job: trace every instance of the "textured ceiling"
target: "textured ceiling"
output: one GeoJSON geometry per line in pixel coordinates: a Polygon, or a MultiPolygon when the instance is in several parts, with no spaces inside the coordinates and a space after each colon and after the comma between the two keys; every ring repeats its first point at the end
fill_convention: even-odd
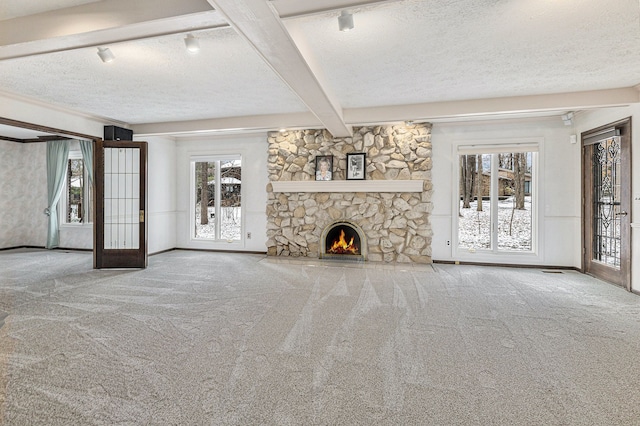
{"type": "Polygon", "coordinates": [[[0,63],[0,81],[20,94],[62,104],[70,108],[128,123],[176,121],[270,113],[287,113],[307,110],[298,99],[230,28],[196,32],[202,50],[196,55],[188,53],[183,42],[184,34],[180,34],[121,43],[108,46],[117,59],[107,65],[101,62],[94,47],[8,60],[0,63]]]}
{"type": "Polygon", "coordinates": [[[640,84],[640,34],[639,5],[637,0],[596,1],[556,0],[479,1],[475,0],[423,1],[415,0],[354,10],[355,30],[345,33],[336,31],[336,18],[328,19],[324,16],[314,16],[297,20],[344,108],[528,95],[604,89],[640,84]]]}
{"type": "MultiPolygon", "coordinates": [[[[286,116],[317,115],[318,102],[311,88],[323,90],[338,119],[364,108],[530,96],[633,87],[640,82],[640,7],[637,0],[491,0],[317,1],[310,4],[286,0],[265,1],[282,19],[264,14],[256,16],[248,1],[188,1],[208,11],[209,15],[229,24],[202,30],[202,15],[187,13],[179,17],[185,31],[172,30],[170,34],[144,33],[152,24],[162,29],[172,18],[128,24],[121,29],[133,35],[124,40],[120,28],[72,34],[60,39],[70,47],[54,52],[25,53],[22,57],[1,58],[4,46],[0,46],[0,90],[130,125],[274,115],[278,119],[260,125],[279,127],[286,116]],[[300,50],[298,57],[270,42],[269,32],[284,26],[292,45],[300,50]],[[354,13],[355,30],[339,33],[337,24],[342,5],[354,13]],[[190,31],[200,39],[201,50],[196,56],[186,52],[182,38],[190,31]],[[296,85],[295,77],[286,77],[288,57],[296,74],[305,74],[312,83],[308,91],[296,85]],[[104,65],[96,54],[98,45],[110,47],[117,60],[104,65]],[[88,37],[100,37],[113,43],[80,43],[88,37]],[[246,3],[248,8],[232,14],[232,8],[246,3]],[[252,35],[251,25],[265,29],[252,35]]],[[[48,1],[2,1],[0,20],[72,6],[76,14],[88,0],[48,1]]],[[[34,40],[8,47],[32,51],[33,47],[52,40],[34,40]]],[[[122,0],[103,0],[100,4],[123,7],[122,0]]],[[[411,109],[405,119],[424,118],[411,109]]],[[[77,16],[88,26],[93,15],[77,16]]],[[[307,125],[292,118],[287,125],[307,125]]],[[[113,15],[128,12],[114,8],[113,15]]],[[[242,128],[240,118],[233,125],[242,128]]],[[[567,105],[557,104],[558,111],[567,105]]]]}

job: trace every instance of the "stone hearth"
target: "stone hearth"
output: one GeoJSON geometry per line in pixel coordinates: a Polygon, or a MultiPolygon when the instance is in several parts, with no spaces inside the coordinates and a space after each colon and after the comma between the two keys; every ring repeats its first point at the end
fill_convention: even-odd
{"type": "Polygon", "coordinates": [[[374,261],[430,263],[432,231],[429,218],[432,207],[431,158],[430,123],[412,126],[383,126],[355,128],[353,138],[334,138],[327,132],[319,129],[269,134],[269,178],[271,182],[314,181],[315,157],[319,155],[334,155],[333,186],[340,180],[350,184],[354,181],[344,181],[346,173],[346,153],[366,152],[366,181],[422,180],[422,192],[313,192],[275,192],[273,183],[268,184],[267,225],[267,249],[269,255],[319,257],[321,235],[326,226],[335,221],[348,220],[358,224],[367,238],[367,259],[374,261]]]}

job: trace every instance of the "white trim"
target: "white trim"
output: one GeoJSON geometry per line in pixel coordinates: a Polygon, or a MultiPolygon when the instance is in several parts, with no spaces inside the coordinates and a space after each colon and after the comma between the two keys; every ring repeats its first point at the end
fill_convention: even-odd
{"type": "Polygon", "coordinates": [[[532,143],[528,142],[522,142],[524,143],[507,144],[508,151],[505,151],[505,144],[487,144],[459,145],[457,151],[458,155],[473,154],[486,154],[503,153],[507,152],[511,153],[520,152],[538,152],[539,146],[537,142],[532,143]]]}
{"type": "Polygon", "coordinates": [[[410,192],[423,192],[424,184],[424,180],[372,180],[358,181],[337,180],[333,181],[275,181],[271,182],[274,192],[297,193],[312,192],[316,193],[323,192],[368,192],[372,193],[389,192],[397,193],[410,192]]]}

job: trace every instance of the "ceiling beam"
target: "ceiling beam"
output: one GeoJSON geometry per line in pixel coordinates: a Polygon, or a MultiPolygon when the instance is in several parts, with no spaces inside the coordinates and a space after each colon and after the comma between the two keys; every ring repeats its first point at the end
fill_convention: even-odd
{"type": "MultiPolygon", "coordinates": [[[[159,2],[155,0],[103,0],[101,1],[5,20],[0,27],[0,60],[10,59],[82,48],[106,45],[146,38],[225,27],[229,26],[220,14],[216,12],[206,0],[182,0],[178,2],[159,2]],[[29,31],[22,30],[29,27],[29,31]]],[[[281,19],[293,18],[400,1],[401,0],[326,0],[320,7],[312,2],[301,2],[297,0],[275,0],[270,3],[281,19]]]]}
{"type": "Polygon", "coordinates": [[[533,113],[546,111],[577,110],[628,105],[640,102],[640,94],[635,87],[565,93],[510,97],[439,102],[379,107],[348,109],[344,112],[346,121],[354,125],[412,120],[422,121],[454,119],[464,117],[477,117],[504,114],[533,113]]]}
{"type": "MultiPolygon", "coordinates": [[[[455,122],[474,119],[489,119],[494,118],[509,119],[511,115],[518,118],[537,117],[542,113],[559,115],[564,112],[607,107],[626,106],[640,101],[640,94],[635,87],[603,90],[544,95],[468,100],[382,107],[346,109],[345,114],[348,123],[353,126],[391,123],[409,120],[422,121],[455,122]]],[[[261,132],[273,131],[281,128],[292,129],[316,129],[323,126],[312,113],[299,113],[297,114],[275,114],[175,122],[137,124],[130,127],[137,136],[174,135],[189,135],[219,133],[223,134],[261,132]]]]}
{"type": "Polygon", "coordinates": [[[321,2],[317,2],[294,0],[272,0],[271,3],[278,13],[281,18],[285,19],[329,13],[344,10],[351,10],[365,7],[398,2],[399,0],[324,0],[321,2]]]}
{"type": "Polygon", "coordinates": [[[226,26],[226,22],[211,7],[206,0],[182,0],[178,2],[160,2],[156,0],[105,0],[87,4],[3,21],[0,27],[0,60],[117,43],[125,41],[226,26]]]}
{"type": "Polygon", "coordinates": [[[212,133],[242,133],[274,131],[282,128],[291,129],[308,129],[323,128],[322,123],[311,113],[282,114],[276,114],[196,120],[173,122],[145,123],[132,125],[131,129],[136,136],[175,135],[207,134],[212,133]]]}
{"type": "Polygon", "coordinates": [[[262,58],[305,104],[309,109],[335,137],[348,137],[352,135],[352,128],[344,123],[342,116],[342,109],[336,98],[331,92],[331,88],[323,82],[323,78],[319,68],[313,66],[314,61],[309,51],[305,52],[306,58],[300,50],[285,27],[274,9],[265,0],[208,0],[213,7],[225,16],[227,21],[243,39],[247,41],[262,58]]]}
{"type": "MultiPolygon", "coordinates": [[[[84,139],[93,140],[100,139],[93,136],[82,133],[78,133],[73,131],[69,131],[47,126],[16,120],[3,117],[0,117],[0,125],[22,128],[39,132],[52,134],[44,136],[46,138],[49,136],[54,136],[58,139],[64,139],[78,137],[84,139]]],[[[21,142],[35,141],[29,139],[22,139],[21,142]]],[[[37,140],[41,142],[45,140],[37,140]]]]}

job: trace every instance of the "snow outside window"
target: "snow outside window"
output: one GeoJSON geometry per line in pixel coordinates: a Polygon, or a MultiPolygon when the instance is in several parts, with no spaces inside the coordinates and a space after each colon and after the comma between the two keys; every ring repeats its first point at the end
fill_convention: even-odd
{"type": "Polygon", "coordinates": [[[83,159],[80,151],[70,151],[67,163],[67,172],[65,182],[65,187],[59,205],[61,209],[60,215],[62,224],[80,224],[92,222],[92,209],[93,193],[83,159]]]}
{"type": "Polygon", "coordinates": [[[241,186],[242,182],[241,169],[242,171],[241,158],[238,154],[228,156],[203,158],[192,161],[192,190],[194,195],[191,215],[194,219],[193,238],[205,240],[214,240],[231,242],[240,240],[242,232],[241,186]]]}
{"type": "Polygon", "coordinates": [[[459,167],[458,172],[459,179],[458,198],[457,233],[458,252],[466,252],[531,253],[535,251],[537,222],[536,221],[536,171],[537,146],[528,145],[459,147],[458,152],[459,167]]]}

